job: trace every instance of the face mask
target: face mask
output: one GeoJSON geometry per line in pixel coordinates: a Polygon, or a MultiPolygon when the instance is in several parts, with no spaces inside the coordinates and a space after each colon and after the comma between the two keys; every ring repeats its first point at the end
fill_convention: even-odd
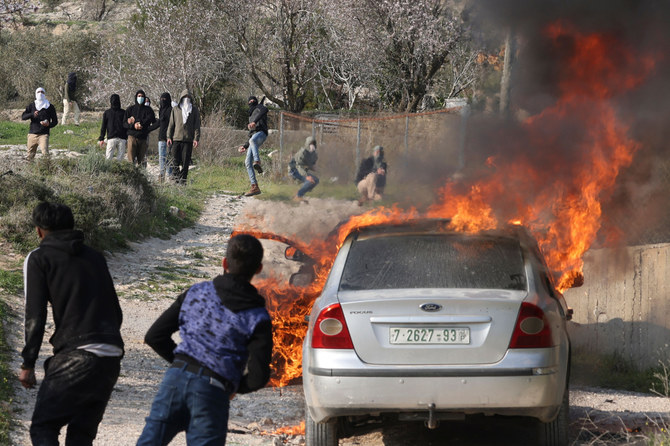
{"type": "Polygon", "coordinates": [[[144,103],[145,98],[143,97],[137,97],[137,103],[141,105],[144,103]]]}
{"type": "Polygon", "coordinates": [[[308,149],[310,152],[314,152],[316,150],[316,146],[314,144],[310,144],[308,149]]]}
{"type": "Polygon", "coordinates": [[[45,94],[41,92],[37,93],[36,94],[36,100],[40,101],[44,101],[45,97],[45,94]]]}
{"type": "Polygon", "coordinates": [[[188,98],[184,98],[182,101],[183,105],[187,106],[191,104],[191,100],[188,98]]]}

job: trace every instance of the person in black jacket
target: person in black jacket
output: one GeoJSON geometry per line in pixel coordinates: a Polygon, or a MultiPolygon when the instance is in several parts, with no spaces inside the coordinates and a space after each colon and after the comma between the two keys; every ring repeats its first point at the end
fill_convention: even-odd
{"type": "Polygon", "coordinates": [[[158,119],[150,128],[150,132],[158,128],[159,129],[158,138],[159,170],[159,181],[164,183],[165,177],[165,173],[167,170],[168,176],[172,176],[172,161],[168,158],[167,141],[167,130],[169,123],[172,106],[172,99],[169,92],[164,92],[160,97],[158,119]]]}
{"type": "Polygon", "coordinates": [[[237,393],[248,393],[262,388],[269,381],[273,342],[271,319],[265,305],[265,300],[250,282],[253,276],[262,270],[263,248],[259,240],[250,235],[243,234],[230,238],[223,263],[224,273],[209,281],[197,283],[177,297],[176,301],[157,319],[146,334],[145,342],[170,364],[153,403],[143,431],[136,446],[167,445],[178,432],[185,431],[187,444],[210,445],[225,445],[230,402],[237,393]],[[181,342],[177,345],[171,337],[179,330],[181,342]]]}
{"type": "Polygon", "coordinates": [[[99,139],[99,144],[102,148],[106,134],[107,138],[106,159],[113,159],[116,151],[116,159],[121,160],[126,155],[127,137],[127,130],[123,125],[125,112],[121,107],[120,97],[117,93],[110,96],[110,102],[111,108],[104,111],[99,139]]]}
{"type": "Polygon", "coordinates": [[[40,87],[35,90],[35,101],[30,103],[26,108],[22,115],[23,120],[30,120],[30,125],[27,142],[27,160],[32,161],[35,156],[38,145],[44,156],[49,156],[48,148],[50,129],[56,126],[58,121],[55,107],[50,103],[46,97],[44,88],[40,87]]]}
{"type": "Polygon", "coordinates": [[[134,104],[127,108],[124,117],[124,126],[127,130],[128,134],[127,149],[128,160],[138,165],[146,166],[147,140],[151,125],[156,121],[154,110],[144,105],[146,96],[144,91],[140,89],[135,94],[134,104]]]}
{"type": "Polygon", "coordinates": [[[41,241],[39,247],[28,254],[24,263],[25,299],[25,345],[19,379],[24,388],[33,388],[36,384],[35,366],[44,335],[48,304],[51,304],[55,330],[49,341],[53,346],[53,355],[44,362],[45,376],[39,389],[30,427],[30,434],[33,445],[58,445],[59,432],[64,425],[68,425],[66,445],[91,445],[119,374],[124,345],[120,333],[122,313],[112,279],[103,255],[84,244],[84,234],[74,229],[74,218],[71,209],[65,205],[42,202],[34,208],[32,217],[41,241]]]}
{"type": "Polygon", "coordinates": [[[249,139],[247,143],[239,147],[239,152],[242,153],[246,152],[245,165],[246,166],[251,185],[250,191],[244,194],[246,196],[252,196],[260,194],[261,192],[256,179],[255,171],[259,173],[264,173],[260,162],[259,151],[260,147],[268,137],[268,125],[267,118],[268,110],[262,103],[264,99],[259,102],[255,96],[251,96],[248,100],[249,109],[248,112],[249,118],[247,127],[249,131],[249,139]]]}
{"type": "Polygon", "coordinates": [[[363,160],[360,165],[355,180],[360,197],[358,201],[359,205],[371,200],[377,201],[382,199],[382,195],[386,184],[387,164],[384,157],[384,148],[378,145],[373,148],[373,155],[363,160]]]}

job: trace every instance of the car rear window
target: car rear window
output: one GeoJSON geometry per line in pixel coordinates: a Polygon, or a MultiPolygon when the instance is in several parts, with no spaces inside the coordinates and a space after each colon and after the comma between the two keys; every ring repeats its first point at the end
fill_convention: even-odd
{"type": "Polygon", "coordinates": [[[511,238],[457,234],[430,234],[410,235],[404,234],[391,236],[376,236],[355,240],[349,251],[340,283],[340,290],[357,290],[411,288],[458,288],[526,290],[526,280],[522,254],[518,241],[511,238]]]}

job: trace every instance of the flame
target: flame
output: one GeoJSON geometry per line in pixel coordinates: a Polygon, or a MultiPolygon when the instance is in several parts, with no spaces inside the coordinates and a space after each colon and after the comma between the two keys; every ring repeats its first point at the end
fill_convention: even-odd
{"type": "Polygon", "coordinates": [[[295,426],[288,426],[282,427],[274,431],[271,435],[282,435],[280,434],[288,435],[305,435],[305,421],[301,421],[299,425],[295,426]]]}
{"type": "MultiPolygon", "coordinates": [[[[559,84],[560,97],[555,104],[521,123],[522,143],[509,141],[507,149],[520,154],[513,157],[493,156],[485,160],[485,173],[472,180],[449,181],[438,190],[439,200],[427,210],[426,217],[451,219],[451,229],[470,232],[493,229],[508,224],[525,225],[536,238],[551,270],[557,272],[557,288],[562,291],[582,281],[583,255],[594,241],[601,226],[601,201],[611,194],[619,172],[631,163],[641,145],[629,136],[629,129],[614,105],[618,95],[640,85],[654,68],[654,57],[638,53],[615,36],[603,33],[583,33],[562,21],[546,27],[545,34],[570,57],[561,64],[563,70],[559,84]],[[568,136],[570,146],[566,146],[566,127],[574,129],[568,136]],[[566,163],[564,153],[570,153],[573,159],[566,163]],[[566,41],[570,43],[570,51],[565,50],[566,41]],[[522,150],[528,146],[535,151],[522,150]]],[[[261,280],[257,285],[268,301],[268,307],[273,317],[275,355],[271,385],[282,386],[301,376],[301,346],[307,327],[305,318],[323,286],[338,249],[352,229],[380,223],[398,223],[421,216],[415,209],[393,208],[379,208],[351,218],[323,241],[302,242],[300,249],[314,259],[317,280],[307,288],[288,286],[274,279],[261,280]]]]}

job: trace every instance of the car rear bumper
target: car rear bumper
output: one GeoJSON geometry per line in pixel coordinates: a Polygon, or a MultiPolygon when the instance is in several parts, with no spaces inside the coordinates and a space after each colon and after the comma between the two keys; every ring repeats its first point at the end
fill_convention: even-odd
{"type": "Polygon", "coordinates": [[[352,350],[328,351],[311,350],[314,356],[311,366],[304,364],[303,383],[307,405],[314,420],[320,422],[333,417],[388,412],[400,413],[427,412],[432,404],[436,412],[473,413],[532,416],[547,422],[554,417],[560,406],[566,381],[567,367],[557,367],[558,349],[528,350],[522,351],[510,351],[502,362],[486,367],[425,367],[390,367],[363,365],[352,350]],[[328,363],[337,364],[337,368],[322,367],[328,363]]]}

